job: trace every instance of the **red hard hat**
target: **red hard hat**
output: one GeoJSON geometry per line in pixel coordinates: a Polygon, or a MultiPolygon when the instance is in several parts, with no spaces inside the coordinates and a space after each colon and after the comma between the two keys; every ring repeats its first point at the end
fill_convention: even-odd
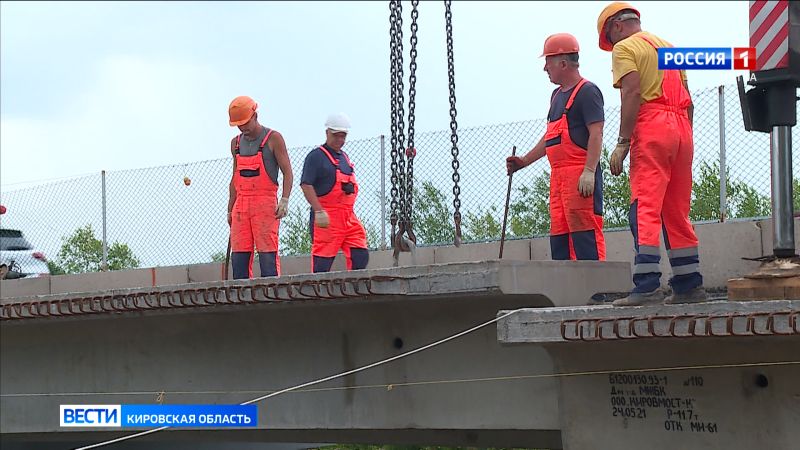
{"type": "Polygon", "coordinates": [[[0,214],[5,214],[7,210],[5,206],[1,205],[0,206],[0,214]]]}
{"type": "Polygon", "coordinates": [[[579,45],[577,40],[573,35],[566,33],[560,33],[549,36],[545,41],[543,52],[541,56],[545,57],[554,55],[575,53],[579,53],[579,45]]]}

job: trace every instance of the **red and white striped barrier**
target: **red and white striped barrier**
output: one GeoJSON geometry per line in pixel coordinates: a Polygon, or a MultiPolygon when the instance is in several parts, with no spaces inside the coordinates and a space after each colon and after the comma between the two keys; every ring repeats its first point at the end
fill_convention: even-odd
{"type": "Polygon", "coordinates": [[[756,48],[756,62],[755,71],[761,71],[788,67],[789,59],[789,4],[787,0],[772,1],[759,0],[750,2],[749,11],[750,29],[750,47],[756,48]]]}

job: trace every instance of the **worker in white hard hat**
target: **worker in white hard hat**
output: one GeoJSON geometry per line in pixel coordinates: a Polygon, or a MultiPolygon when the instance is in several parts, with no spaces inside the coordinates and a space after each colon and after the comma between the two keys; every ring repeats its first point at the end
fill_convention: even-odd
{"type": "Polygon", "coordinates": [[[312,254],[311,263],[312,272],[329,272],[337,252],[341,249],[346,259],[347,270],[366,268],[369,258],[365,229],[356,216],[353,209],[358,193],[359,188],[356,181],[354,167],[347,155],[343,150],[350,127],[350,120],[344,113],[338,113],[329,115],[325,123],[326,142],[309,153],[305,160],[301,177],[301,188],[311,207],[312,254]]]}

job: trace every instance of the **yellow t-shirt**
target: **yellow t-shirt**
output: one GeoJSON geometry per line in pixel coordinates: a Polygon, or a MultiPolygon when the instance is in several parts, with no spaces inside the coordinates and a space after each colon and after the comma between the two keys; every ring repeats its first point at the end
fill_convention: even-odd
{"type": "MultiPolygon", "coordinates": [[[[641,31],[615,44],[612,51],[612,69],[614,88],[620,88],[620,80],[630,72],[637,71],[640,77],[640,89],[642,102],[651,101],[661,96],[661,85],[663,78],[663,71],[658,71],[658,57],[657,52],[647,41],[637,36],[644,35],[658,47],[672,47],[670,43],[648,32],[641,31]]],[[[681,79],[685,81],[686,77],[685,71],[680,70],[681,79]]]]}

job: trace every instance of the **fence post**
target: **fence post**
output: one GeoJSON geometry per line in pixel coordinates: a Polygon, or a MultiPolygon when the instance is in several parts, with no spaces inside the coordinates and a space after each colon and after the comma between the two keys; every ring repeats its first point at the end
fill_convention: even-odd
{"type": "Polygon", "coordinates": [[[726,139],[724,89],[724,85],[718,86],[719,110],[719,153],[720,187],[720,222],[725,222],[727,213],[727,178],[726,155],[726,139]]]}
{"type": "Polygon", "coordinates": [[[102,260],[101,271],[108,271],[108,265],[107,261],[108,257],[107,234],[107,219],[106,198],[107,198],[106,191],[106,170],[101,171],[102,187],[102,260]]]}
{"type": "Polygon", "coordinates": [[[381,162],[380,160],[381,186],[381,194],[380,198],[381,206],[381,250],[386,250],[386,207],[385,184],[385,137],[382,133],[380,136],[380,154],[381,162]]]}

